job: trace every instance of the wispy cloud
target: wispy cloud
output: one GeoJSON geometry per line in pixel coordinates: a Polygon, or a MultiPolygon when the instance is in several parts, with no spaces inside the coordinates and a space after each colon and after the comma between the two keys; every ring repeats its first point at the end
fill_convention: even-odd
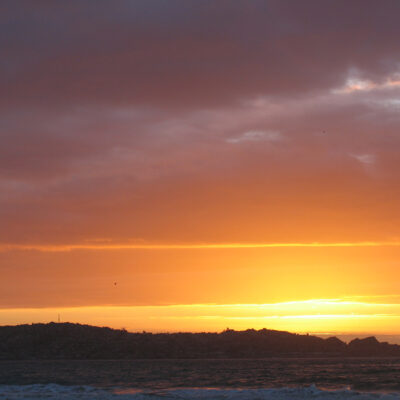
{"type": "Polygon", "coordinates": [[[372,165],[374,164],[376,160],[376,156],[371,154],[350,154],[351,157],[355,159],[359,162],[365,165],[372,165]]]}
{"type": "Polygon", "coordinates": [[[292,247],[317,248],[374,247],[400,247],[400,241],[388,241],[378,242],[370,241],[368,242],[334,242],[330,243],[324,242],[294,243],[180,243],[160,244],[142,243],[114,243],[110,244],[104,243],[57,244],[0,244],[0,252],[16,251],[63,252],[82,250],[104,251],[113,250],[170,250],[205,249],[245,249],[268,248],[288,248],[292,247]]]}
{"type": "Polygon", "coordinates": [[[237,144],[245,142],[260,142],[264,141],[269,142],[274,142],[282,140],[283,137],[281,133],[277,131],[250,130],[238,136],[233,137],[226,139],[226,142],[234,144],[237,144]]]}
{"type": "Polygon", "coordinates": [[[356,92],[368,92],[374,90],[392,89],[400,87],[400,79],[398,74],[388,77],[384,82],[376,82],[369,80],[362,79],[356,78],[349,78],[343,87],[334,90],[334,93],[343,94],[350,94],[356,92]]]}

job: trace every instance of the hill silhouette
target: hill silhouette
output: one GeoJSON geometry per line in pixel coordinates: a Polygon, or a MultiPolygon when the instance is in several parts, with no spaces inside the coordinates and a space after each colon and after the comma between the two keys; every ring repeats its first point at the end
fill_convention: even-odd
{"type": "Polygon", "coordinates": [[[0,359],[16,360],[27,359],[121,359],[194,358],[257,358],[287,356],[313,357],[318,356],[400,356],[400,346],[379,341],[374,337],[355,339],[348,344],[335,337],[324,339],[319,337],[265,329],[240,331],[226,330],[220,333],[132,333],[122,330],[69,323],[49,323],[0,327],[0,359]]]}

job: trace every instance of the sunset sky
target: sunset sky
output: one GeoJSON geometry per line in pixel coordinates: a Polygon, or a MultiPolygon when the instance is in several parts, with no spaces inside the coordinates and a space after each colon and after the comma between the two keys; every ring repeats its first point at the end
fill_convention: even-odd
{"type": "Polygon", "coordinates": [[[311,333],[400,334],[400,0],[67,0],[2,0],[0,10],[0,325],[61,320],[142,331],[219,331],[225,329],[269,328],[311,333]]]}

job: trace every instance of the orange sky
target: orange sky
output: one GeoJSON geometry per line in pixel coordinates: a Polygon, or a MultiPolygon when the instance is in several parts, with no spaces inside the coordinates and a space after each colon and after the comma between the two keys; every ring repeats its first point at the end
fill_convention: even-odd
{"type": "Polygon", "coordinates": [[[397,276],[400,246],[363,244],[332,247],[314,245],[310,247],[223,248],[153,249],[84,249],[64,251],[10,250],[1,252],[0,259],[9,265],[7,276],[0,284],[0,301],[4,307],[0,314],[0,323],[45,322],[57,319],[59,312],[64,320],[138,330],[159,331],[221,330],[227,327],[238,329],[267,327],[302,332],[370,333],[399,334],[400,297],[397,293],[398,281],[387,278],[397,276]]]}
{"type": "Polygon", "coordinates": [[[398,44],[400,3],[363,0],[323,2],[317,0],[277,1],[192,2],[185,0],[116,2],[99,1],[95,10],[89,3],[73,0],[55,5],[25,0],[2,5],[0,23],[4,63],[0,67],[0,325],[55,320],[60,313],[64,320],[138,330],[166,331],[268,328],[315,332],[400,334],[400,206],[400,52],[398,44]]]}

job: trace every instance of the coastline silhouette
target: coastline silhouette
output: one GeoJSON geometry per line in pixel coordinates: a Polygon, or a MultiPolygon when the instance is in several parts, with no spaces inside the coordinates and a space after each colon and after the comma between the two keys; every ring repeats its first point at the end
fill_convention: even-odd
{"type": "Polygon", "coordinates": [[[371,357],[400,357],[400,345],[379,342],[375,337],[351,340],[348,344],[333,336],[325,339],[311,335],[304,335],[267,329],[238,331],[228,329],[220,333],[133,333],[122,330],[70,323],[53,323],[10,326],[0,326],[0,360],[43,359],[165,359],[246,358],[289,357],[371,357]]]}

